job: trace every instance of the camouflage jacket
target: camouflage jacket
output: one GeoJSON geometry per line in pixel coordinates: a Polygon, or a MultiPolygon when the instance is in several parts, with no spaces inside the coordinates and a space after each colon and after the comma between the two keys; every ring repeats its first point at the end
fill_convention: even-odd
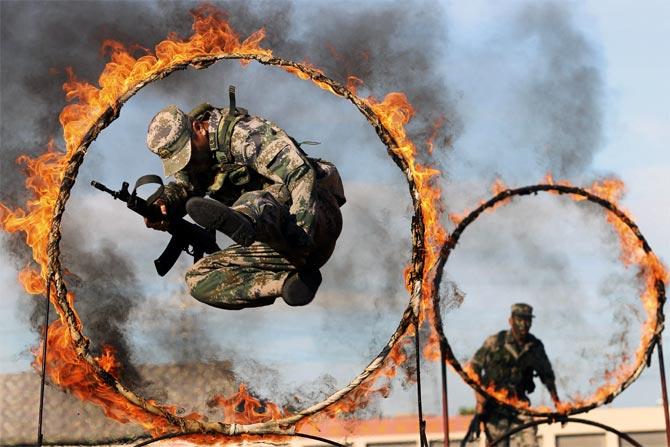
{"type": "Polygon", "coordinates": [[[264,119],[243,113],[236,118],[231,133],[226,134],[224,119],[228,113],[228,108],[221,109],[199,106],[199,112],[191,111],[192,118],[209,119],[210,148],[216,160],[211,172],[189,175],[188,167],[174,175],[176,181],[166,185],[164,197],[169,207],[177,212],[185,213],[184,206],[189,197],[207,195],[228,205],[232,205],[245,192],[263,189],[269,191],[279,202],[287,205],[291,214],[295,216],[297,222],[310,236],[315,216],[316,184],[316,173],[314,167],[305,154],[285,132],[273,123],[264,119]]]}
{"type": "Polygon", "coordinates": [[[545,352],[542,342],[531,334],[529,334],[526,343],[519,346],[510,331],[502,331],[487,338],[482,346],[475,354],[471,361],[471,365],[485,387],[490,386],[507,391],[511,396],[523,400],[528,401],[527,393],[533,392],[535,388],[533,380],[534,373],[536,373],[545,385],[553,385],[555,381],[554,373],[550,362],[545,352]]]}

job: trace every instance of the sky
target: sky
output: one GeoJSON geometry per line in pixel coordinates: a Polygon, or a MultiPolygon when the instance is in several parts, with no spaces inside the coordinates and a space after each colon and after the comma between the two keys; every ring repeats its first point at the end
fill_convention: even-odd
{"type": "MultiPolygon", "coordinates": [[[[348,383],[381,348],[395,328],[407,301],[400,274],[410,255],[409,223],[411,208],[404,180],[369,125],[349,104],[273,68],[223,62],[203,71],[186,70],[145,88],[124,107],[119,118],[93,143],[81,170],[64,218],[64,262],[80,279],[74,281],[94,345],[110,338],[122,344],[130,363],[237,359],[237,374],[262,395],[279,400],[295,390],[330,390],[348,383]],[[239,104],[278,123],[297,139],[322,142],[308,151],[336,163],[344,179],[348,202],[343,208],[344,230],[333,258],[324,269],[324,284],[314,304],[296,310],[279,303],[267,308],[228,313],[199,304],[186,295],[180,275],[189,263],[185,258],[165,280],[151,272],[151,260],[163,249],[164,235],[147,231],[138,218],[87,185],[93,178],[113,187],[149,172],[160,172],[160,162],[143,147],[146,124],[165,103],[173,102],[188,110],[204,100],[225,106],[227,84],[237,85],[239,104]],[[112,323],[98,321],[113,309],[112,323]]],[[[322,2],[285,4],[287,8],[259,4],[249,9],[231,5],[231,24],[266,24],[278,55],[324,63],[328,74],[350,69],[367,83],[363,92],[381,96],[392,90],[406,91],[417,110],[417,143],[426,140],[419,127],[443,115],[449,118],[432,160],[440,169],[446,211],[460,211],[489,196],[488,187],[497,176],[514,187],[538,182],[548,170],[581,186],[610,175],[624,180],[627,189],[622,204],[632,215],[657,255],[670,260],[670,191],[668,187],[670,120],[670,64],[664,44],[670,40],[670,5],[664,2],[460,2],[419,3],[413,9],[387,2],[331,6],[322,2]],[[357,63],[333,63],[339,54],[357,63]]],[[[615,241],[599,210],[548,197],[519,201],[477,222],[465,233],[444,275],[466,294],[464,304],[444,315],[447,335],[459,358],[468,359],[486,336],[505,328],[510,303],[530,301],[538,315],[532,331],[544,341],[559,378],[559,394],[593,390],[593,380],[619,347],[610,342],[619,335],[634,348],[640,336],[635,274],[619,265],[615,241]]],[[[140,3],[156,14],[138,36],[133,36],[131,7],[115,13],[108,2],[56,3],[57,15],[2,0],[1,115],[0,152],[3,202],[20,203],[20,174],[13,161],[21,151],[36,153],[57,130],[58,102],[48,105],[46,99],[61,97],[61,78],[44,73],[69,65],[88,79],[94,79],[105,59],[97,52],[101,38],[112,37],[147,45],[177,27],[189,29],[189,16],[161,16],[161,7],[189,9],[175,2],[140,3]],[[8,119],[18,112],[40,130],[11,127],[8,119]],[[100,15],[78,31],[75,21],[99,8],[100,15]],[[9,58],[25,47],[31,56],[9,58]],[[52,26],[28,28],[32,20],[52,26]]],[[[0,373],[29,370],[31,348],[37,339],[30,320],[32,299],[21,292],[16,276],[26,259],[16,239],[1,232],[0,278],[5,289],[1,303],[0,373]]],[[[612,404],[619,406],[651,406],[661,402],[656,357],[650,368],[612,404]]],[[[416,412],[415,387],[397,382],[391,397],[377,406],[385,414],[416,412]]],[[[428,412],[439,412],[438,368],[430,363],[425,368],[424,402],[428,412]]],[[[473,404],[470,389],[450,370],[450,412],[473,404]]],[[[538,402],[547,397],[538,390],[538,402]]]]}

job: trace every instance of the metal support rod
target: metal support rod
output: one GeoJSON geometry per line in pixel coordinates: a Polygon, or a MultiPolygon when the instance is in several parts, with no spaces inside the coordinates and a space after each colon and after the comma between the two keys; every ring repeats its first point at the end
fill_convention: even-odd
{"type": "Polygon", "coordinates": [[[450,441],[449,418],[448,401],[447,372],[447,368],[446,364],[447,362],[443,343],[441,341],[440,345],[441,365],[441,375],[442,397],[443,430],[444,436],[444,446],[447,447],[450,441]]]}
{"type": "Polygon", "coordinates": [[[417,389],[418,413],[419,422],[420,444],[421,447],[428,447],[428,444],[426,434],[426,423],[423,417],[422,404],[421,375],[420,366],[420,358],[421,354],[419,332],[419,319],[415,318],[415,343],[416,367],[417,389]]]}
{"type": "Polygon", "coordinates": [[[45,393],[46,371],[47,362],[46,360],[47,354],[48,334],[49,322],[50,300],[51,277],[50,275],[46,283],[47,290],[46,291],[46,307],[44,323],[44,334],[42,354],[42,364],[39,407],[38,422],[37,446],[41,447],[43,444],[43,435],[42,431],[43,419],[44,397],[45,393]]]}
{"type": "Polygon", "coordinates": [[[664,360],[662,348],[662,339],[660,335],[657,339],[657,348],[659,364],[659,368],[661,380],[662,396],[664,411],[665,424],[666,440],[667,445],[670,446],[670,418],[668,406],[668,396],[667,391],[665,369],[664,364],[664,360]]]}

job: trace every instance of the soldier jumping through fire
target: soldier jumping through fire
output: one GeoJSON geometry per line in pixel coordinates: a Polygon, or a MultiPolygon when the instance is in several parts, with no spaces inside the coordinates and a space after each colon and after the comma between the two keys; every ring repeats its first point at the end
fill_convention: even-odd
{"type": "Polygon", "coordinates": [[[272,304],[279,296],[289,305],[305,305],[312,301],[322,280],[319,270],[331,256],[342,227],[341,207],[345,202],[341,179],[335,166],[329,162],[307,157],[296,141],[274,123],[248,113],[234,104],[234,93],[231,93],[231,107],[217,108],[205,103],[187,114],[172,104],[159,112],[149,124],[147,142],[148,148],[162,159],[165,177],[174,176],[175,181],[166,185],[161,196],[155,202],[161,209],[163,220],[146,220],[147,227],[165,231],[169,216],[183,216],[187,214],[198,224],[207,229],[221,231],[236,243],[201,259],[186,271],[186,283],[192,296],[203,303],[226,309],[238,309],[272,304]]]}
{"type": "MultiPolygon", "coordinates": [[[[547,388],[555,405],[560,403],[555,384],[555,376],[550,362],[545,352],[542,342],[529,332],[534,317],[530,304],[518,303],[512,306],[509,320],[510,330],[500,332],[487,338],[473,357],[470,364],[484,387],[491,387],[506,392],[509,397],[530,404],[527,394],[533,392],[535,388],[533,377],[535,373],[547,388]]],[[[486,435],[489,442],[494,441],[511,429],[530,421],[529,417],[495,403],[479,393],[475,393],[476,401],[476,416],[473,422],[476,426],[471,428],[478,435],[480,421],[484,422],[486,435]]],[[[537,428],[533,427],[519,432],[497,445],[504,447],[538,447],[537,428]]]]}

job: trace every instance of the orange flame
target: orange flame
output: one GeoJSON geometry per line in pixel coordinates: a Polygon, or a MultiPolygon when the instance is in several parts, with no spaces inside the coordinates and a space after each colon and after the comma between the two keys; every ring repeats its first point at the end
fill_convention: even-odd
{"type": "Polygon", "coordinates": [[[429,136],[426,141],[427,151],[429,154],[433,154],[435,144],[434,143],[435,138],[437,137],[438,133],[443,127],[446,123],[446,117],[443,113],[440,117],[433,122],[431,132],[429,136]]]}
{"type": "MultiPolygon", "coordinates": [[[[68,326],[59,320],[52,323],[49,328],[47,358],[47,370],[53,383],[67,390],[80,399],[88,401],[101,407],[105,415],[120,422],[134,421],[139,423],[146,429],[155,434],[162,434],[171,427],[165,419],[145,412],[141,409],[119,395],[117,391],[104,381],[91,365],[81,360],[73,345],[68,326]]],[[[120,365],[114,356],[114,349],[105,345],[101,356],[97,358],[102,369],[116,377],[120,370],[120,365]]],[[[42,351],[41,347],[34,350],[35,356],[33,366],[39,370],[42,360],[42,351]]],[[[167,408],[172,413],[176,413],[176,407],[167,408]]]]}
{"type": "Polygon", "coordinates": [[[290,413],[279,408],[279,406],[271,402],[261,400],[251,395],[248,391],[246,385],[240,383],[238,393],[228,398],[220,396],[216,396],[210,400],[210,405],[221,407],[224,413],[224,421],[228,423],[247,424],[266,422],[272,420],[277,420],[289,416],[290,413]]]}
{"type": "MultiPolygon", "coordinates": [[[[439,248],[447,239],[447,234],[440,221],[442,211],[441,198],[441,191],[434,181],[441,171],[421,164],[416,160],[417,148],[407,135],[405,127],[409,122],[415,112],[403,93],[395,92],[387,95],[381,103],[372,98],[368,98],[366,102],[389,130],[399,145],[393,151],[406,161],[413,180],[421,198],[419,206],[425,229],[424,241],[426,252],[424,269],[422,273],[424,281],[422,293],[423,297],[429,297],[431,288],[430,281],[426,281],[426,276],[436,261],[439,254],[439,248]]],[[[423,304],[427,305],[431,300],[427,299],[423,304]]]]}
{"type": "MultiPolygon", "coordinates": [[[[417,148],[407,135],[405,127],[409,122],[415,112],[403,93],[389,93],[382,102],[377,102],[374,98],[370,98],[366,101],[385,126],[390,131],[398,145],[393,151],[404,159],[420,197],[419,209],[425,229],[423,237],[424,257],[423,271],[414,273],[422,279],[420,323],[424,322],[426,318],[432,318],[432,295],[433,291],[432,270],[438,260],[440,248],[448,238],[448,233],[441,223],[443,208],[441,200],[441,190],[435,179],[440,175],[440,171],[434,168],[420,164],[417,160],[417,148]]],[[[434,361],[439,359],[439,338],[434,324],[429,324],[431,329],[424,343],[423,355],[428,359],[434,361]]],[[[405,271],[406,287],[412,293],[410,281],[412,277],[412,273],[409,269],[405,271]]]]}
{"type": "Polygon", "coordinates": [[[411,340],[408,336],[413,335],[411,326],[405,337],[398,341],[391,350],[385,360],[383,367],[378,370],[345,396],[316,415],[301,420],[296,426],[297,431],[307,424],[318,428],[318,422],[324,417],[334,418],[342,415],[349,414],[359,409],[364,409],[373,401],[378,398],[384,398],[388,397],[391,391],[391,381],[397,374],[398,370],[398,366],[404,364],[407,359],[405,352],[405,348],[411,340]]]}
{"type": "MultiPolygon", "coordinates": [[[[468,209],[460,213],[449,213],[448,216],[451,221],[454,225],[460,224],[464,218],[468,216],[476,208],[468,209]]],[[[491,192],[494,196],[509,188],[505,184],[500,178],[496,178],[490,188],[491,192]]],[[[486,210],[489,212],[491,212],[496,208],[509,202],[509,199],[500,201],[493,207],[486,210]]],[[[483,200],[479,200],[478,206],[482,205],[487,202],[483,200]]]]}
{"type": "Polygon", "coordinates": [[[356,95],[359,87],[361,87],[364,83],[361,79],[355,76],[351,75],[350,74],[347,78],[346,88],[351,91],[354,95],[356,95]]]}
{"type": "MultiPolygon", "coordinates": [[[[604,378],[605,383],[596,390],[591,397],[582,399],[575,396],[570,403],[565,405],[564,411],[592,402],[603,400],[618,389],[635,371],[639,365],[645,362],[648,348],[656,336],[655,329],[657,325],[657,310],[662,303],[658,302],[656,287],[657,281],[667,284],[670,277],[666,268],[654,253],[645,251],[638,238],[625,223],[612,213],[607,213],[606,218],[618,236],[620,248],[620,259],[626,267],[635,267],[638,271],[638,277],[644,281],[640,299],[646,314],[646,320],[642,323],[640,343],[633,357],[623,356],[619,368],[605,372],[604,378]]],[[[621,207],[618,201],[623,197],[624,185],[620,179],[607,179],[600,182],[595,182],[585,189],[593,194],[610,201],[629,217],[630,213],[621,207]]],[[[574,196],[570,196],[574,200],[578,200],[574,196]]]]}

